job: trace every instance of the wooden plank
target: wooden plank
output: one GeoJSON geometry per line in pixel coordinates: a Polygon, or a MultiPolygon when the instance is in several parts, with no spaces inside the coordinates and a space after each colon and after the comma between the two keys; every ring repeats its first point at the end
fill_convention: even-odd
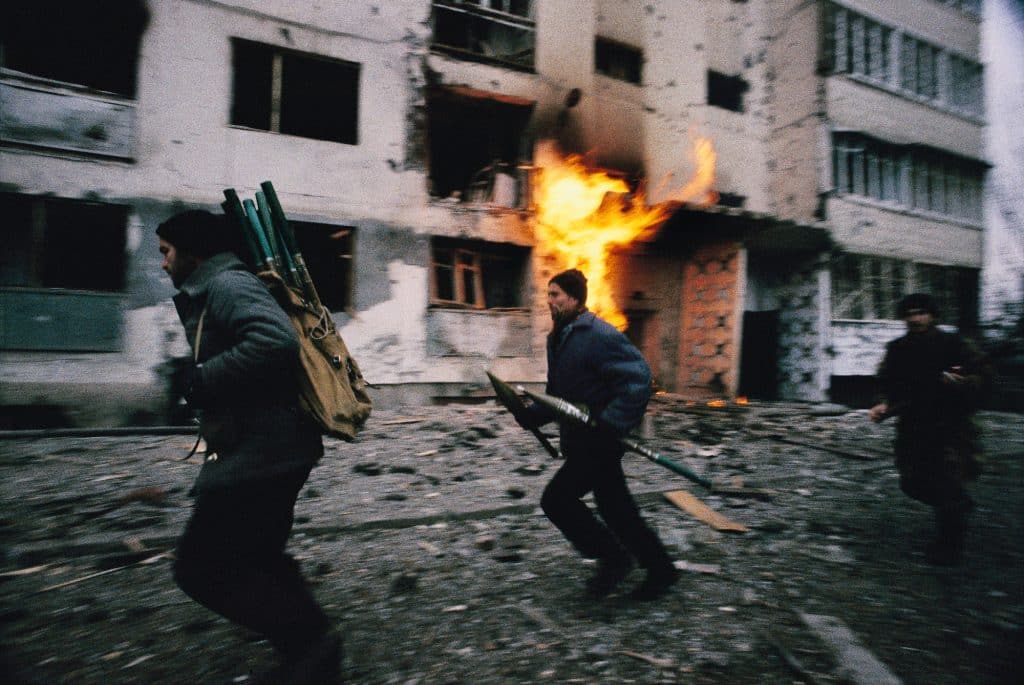
{"type": "Polygon", "coordinates": [[[743,533],[748,532],[749,528],[742,524],[733,521],[713,510],[690,493],[684,490],[664,492],[665,498],[677,507],[718,530],[743,533]]]}

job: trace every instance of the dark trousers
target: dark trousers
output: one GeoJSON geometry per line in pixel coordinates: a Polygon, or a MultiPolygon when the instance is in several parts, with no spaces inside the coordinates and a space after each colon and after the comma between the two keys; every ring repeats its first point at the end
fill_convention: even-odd
{"type": "Polygon", "coordinates": [[[264,482],[246,484],[201,494],[194,504],[193,513],[178,544],[173,577],[183,591],[196,601],[233,622],[263,635],[287,658],[293,657],[314,642],[328,628],[328,619],[308,590],[296,562],[284,552],[293,522],[293,511],[297,496],[309,473],[301,473],[264,482]]]}
{"type": "Polygon", "coordinates": [[[589,558],[608,559],[622,556],[623,548],[637,560],[640,566],[658,571],[668,568],[672,562],[657,535],[646,525],[627,487],[621,463],[623,451],[617,447],[592,442],[582,449],[570,452],[565,462],[544,490],[540,504],[546,515],[583,556],[589,558]],[[597,509],[604,523],[598,520],[581,498],[593,490],[597,509]]]}

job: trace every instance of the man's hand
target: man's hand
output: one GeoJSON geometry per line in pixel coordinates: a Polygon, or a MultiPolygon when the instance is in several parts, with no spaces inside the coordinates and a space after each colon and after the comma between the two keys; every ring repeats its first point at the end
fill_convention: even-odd
{"type": "Polygon", "coordinates": [[[961,385],[966,381],[966,377],[961,373],[963,369],[959,366],[953,366],[950,370],[942,372],[942,383],[948,385],[961,385]]]}
{"type": "Polygon", "coordinates": [[[882,402],[872,407],[869,411],[869,417],[871,421],[877,423],[882,421],[889,416],[889,404],[882,402]]]}
{"type": "Polygon", "coordinates": [[[183,395],[188,404],[194,408],[201,408],[204,400],[204,390],[202,378],[202,364],[190,364],[184,368],[182,381],[183,391],[183,395]]]}

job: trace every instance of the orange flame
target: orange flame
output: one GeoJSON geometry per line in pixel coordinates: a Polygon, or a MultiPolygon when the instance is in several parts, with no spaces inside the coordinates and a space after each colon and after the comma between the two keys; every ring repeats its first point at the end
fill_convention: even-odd
{"type": "MultiPolygon", "coordinates": [[[[627,183],[602,171],[588,169],[577,154],[563,158],[552,141],[541,141],[537,151],[537,167],[532,192],[537,214],[538,233],[544,246],[569,266],[581,269],[587,276],[589,286],[588,307],[621,330],[627,327],[627,319],[614,300],[606,264],[611,249],[648,236],[670,215],[668,202],[648,207],[642,189],[632,193],[627,183]]],[[[695,141],[694,152],[697,162],[695,174],[684,186],[671,195],[671,201],[710,204],[718,199],[713,189],[716,154],[710,141],[700,138],[695,141]]]]}

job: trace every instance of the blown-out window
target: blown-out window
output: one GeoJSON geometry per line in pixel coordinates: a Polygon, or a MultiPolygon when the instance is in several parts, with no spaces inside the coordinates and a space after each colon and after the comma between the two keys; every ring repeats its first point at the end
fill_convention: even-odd
{"type": "Polygon", "coordinates": [[[143,0],[106,0],[102,2],[67,2],[63,0],[35,0],[31,2],[7,2],[0,20],[0,66],[5,70],[82,86],[131,98],[135,96],[140,40],[149,20],[149,13],[143,0]]]}
{"type": "Polygon", "coordinates": [[[125,288],[127,206],[120,205],[5,193],[0,193],[0,216],[5,217],[4,248],[0,253],[0,286],[83,290],[106,292],[120,292],[125,288]]]}
{"type": "Polygon", "coordinates": [[[598,73],[616,79],[636,84],[640,84],[642,80],[643,54],[640,49],[606,38],[598,36],[595,40],[595,68],[598,73]]]}
{"type": "Polygon", "coordinates": [[[343,311],[351,309],[352,303],[353,279],[354,239],[355,231],[353,227],[307,222],[290,221],[296,240],[322,303],[330,311],[343,311]]]}
{"type": "Polygon", "coordinates": [[[234,125],[315,139],[355,145],[358,141],[358,116],[360,64],[298,52],[240,39],[232,39],[233,84],[230,122],[234,125]]]}
{"type": "Polygon", "coordinates": [[[465,202],[485,201],[510,206],[522,206],[525,199],[525,176],[519,172],[520,160],[529,158],[530,150],[525,131],[535,103],[525,99],[452,86],[430,90],[428,97],[428,124],[430,193],[436,197],[459,199],[465,202]]]}
{"type": "Polygon", "coordinates": [[[740,113],[744,112],[744,96],[749,87],[745,79],[737,75],[727,75],[710,69],[707,73],[707,104],[740,113]]]}
{"type": "Polygon", "coordinates": [[[532,70],[534,66],[536,31],[534,19],[534,0],[432,0],[431,23],[433,32],[432,48],[461,58],[495,63],[521,70],[532,70]]]}
{"type": "Polygon", "coordinates": [[[0,214],[4,219],[4,249],[0,250],[0,349],[49,351],[114,351],[120,349],[123,297],[126,281],[126,232],[129,207],[121,205],[7,193],[0,193],[0,214]]]}

